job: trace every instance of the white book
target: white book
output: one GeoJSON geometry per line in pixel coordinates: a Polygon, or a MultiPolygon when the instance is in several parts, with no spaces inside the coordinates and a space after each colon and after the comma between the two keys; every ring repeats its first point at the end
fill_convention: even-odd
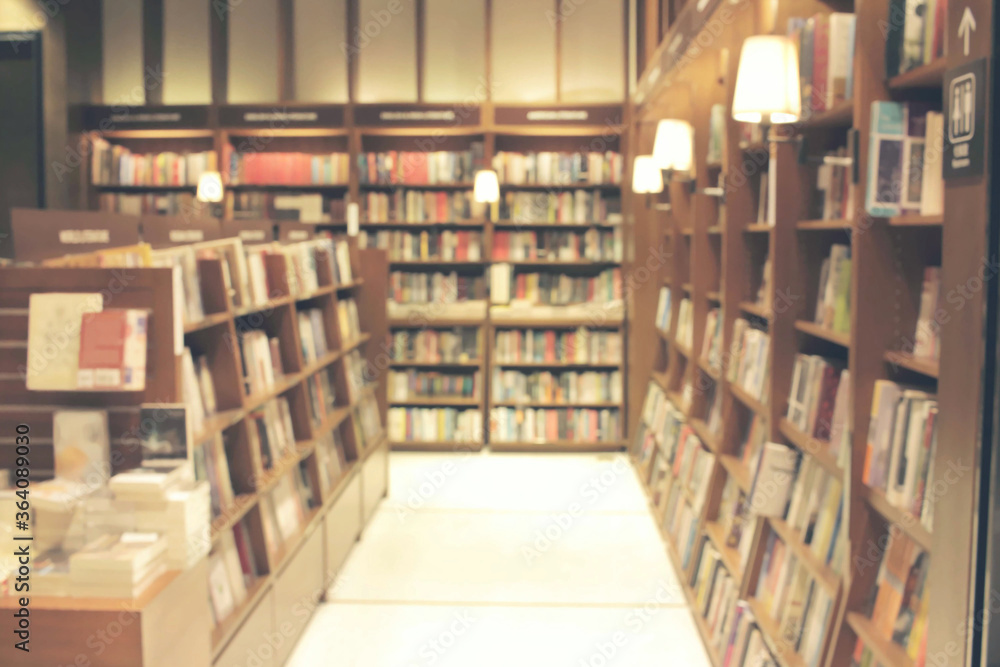
{"type": "Polygon", "coordinates": [[[779,443],[767,442],[762,449],[748,498],[749,505],[756,515],[779,517],[784,515],[797,465],[798,455],[795,450],[779,443]]]}
{"type": "Polygon", "coordinates": [[[943,183],[943,138],[944,122],[943,115],[938,112],[928,112],[926,118],[926,132],[922,178],[920,208],[920,215],[939,215],[943,213],[944,188],[943,183]]]}

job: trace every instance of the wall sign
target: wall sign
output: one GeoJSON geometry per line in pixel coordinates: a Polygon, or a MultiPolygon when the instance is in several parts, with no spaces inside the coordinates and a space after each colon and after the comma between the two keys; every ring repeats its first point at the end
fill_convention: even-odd
{"type": "Polygon", "coordinates": [[[376,127],[435,127],[474,126],[480,124],[480,110],[478,105],[425,105],[391,104],[365,104],[354,107],[354,120],[356,125],[376,127]]]}
{"type": "Polygon", "coordinates": [[[222,238],[240,238],[245,244],[273,242],[274,238],[274,223],[269,220],[222,220],[221,225],[222,238]]]}
{"type": "Polygon", "coordinates": [[[157,129],[205,129],[211,125],[211,114],[208,106],[190,105],[155,106],[97,106],[87,107],[84,112],[84,129],[93,131],[108,132],[116,130],[157,129]]]}
{"type": "Polygon", "coordinates": [[[943,173],[945,180],[982,175],[984,171],[985,149],[985,116],[986,60],[981,58],[946,71],[944,86],[945,101],[944,106],[944,142],[943,173]]]}
{"type": "Polygon", "coordinates": [[[340,105],[294,106],[268,105],[227,105],[219,108],[219,125],[229,128],[275,129],[292,128],[335,128],[344,126],[344,107],[340,105]]]}
{"type": "Polygon", "coordinates": [[[143,240],[155,248],[160,248],[218,239],[221,235],[219,221],[214,218],[204,218],[181,216],[147,215],[141,217],[143,240]]]}
{"type": "Polygon", "coordinates": [[[105,212],[26,209],[13,208],[11,214],[11,227],[14,250],[14,259],[18,261],[37,261],[72,254],[81,254],[109,248],[139,244],[139,217],[105,212]]]}
{"type": "Polygon", "coordinates": [[[621,125],[623,116],[621,105],[585,105],[576,107],[560,106],[541,106],[537,107],[521,106],[497,106],[495,110],[495,122],[499,125],[598,125],[603,127],[621,125]]]}

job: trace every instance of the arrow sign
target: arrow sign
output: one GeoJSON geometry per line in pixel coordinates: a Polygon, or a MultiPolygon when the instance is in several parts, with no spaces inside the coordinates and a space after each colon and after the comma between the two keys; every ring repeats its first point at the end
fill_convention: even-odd
{"type": "Polygon", "coordinates": [[[958,36],[964,40],[964,55],[968,57],[970,46],[969,41],[972,33],[976,28],[976,22],[970,8],[966,7],[963,13],[958,29],[958,36]]]}

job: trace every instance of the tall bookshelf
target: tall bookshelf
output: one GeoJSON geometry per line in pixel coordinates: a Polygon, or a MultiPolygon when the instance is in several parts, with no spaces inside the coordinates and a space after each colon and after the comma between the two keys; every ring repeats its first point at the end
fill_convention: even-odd
{"type": "MultiPolygon", "coordinates": [[[[977,607],[973,576],[976,504],[972,477],[936,496],[934,531],[863,481],[875,381],[890,380],[936,394],[939,409],[938,448],[932,467],[940,473],[957,463],[976,469],[982,386],[960,372],[983,364],[983,295],[976,293],[961,307],[946,306],[948,319],[942,324],[940,361],[913,356],[907,343],[916,327],[925,266],[941,266],[942,285],[964,285],[984,259],[982,245],[986,237],[985,186],[980,178],[946,181],[944,215],[875,218],[864,212],[873,101],[925,102],[940,110],[946,70],[990,53],[989,36],[974,36],[969,54],[949,38],[945,55],[892,78],[886,75],[886,42],[879,28],[889,20],[890,2],[858,0],[830,5],[814,2],[687,4],[668,31],[637,86],[628,140],[634,154],[650,153],[657,120],[674,117],[692,123],[695,139],[694,185],[672,181],[662,196],[626,196],[626,220],[634,229],[636,247],[659,247],[668,258],[656,277],[632,295],[631,312],[655,313],[660,286],[671,289],[672,322],[666,331],[636,319],[630,334],[631,350],[655,350],[651,370],[645,354],[630,356],[630,433],[643,421],[640,399],[648,383],[662,391],[715,459],[709,477],[708,499],[696,522],[696,541],[712,544],[751,610],[777,664],[787,667],[809,664],[760,604],[757,585],[771,534],[797,556],[814,582],[833,601],[818,665],[849,665],[859,638],[882,665],[911,666],[915,661],[898,645],[881,637],[863,611],[876,583],[888,535],[902,534],[929,555],[927,664],[966,664],[971,655],[971,623],[957,624],[977,607]],[[772,142],[743,141],[743,129],[729,114],[743,39],[756,34],[784,34],[788,19],[832,12],[855,12],[854,96],[789,128],[772,128],[772,142]],[[843,521],[848,563],[841,573],[811,554],[804,537],[779,518],[758,518],[746,566],[725,542],[717,516],[727,482],[748,493],[754,474],[738,455],[741,439],[755,416],[763,423],[767,440],[787,444],[844,487],[843,521]],[[841,361],[850,372],[849,447],[845,458],[830,455],[827,444],[803,432],[785,417],[797,353],[810,353],[841,361]],[[813,322],[822,261],[837,243],[851,246],[850,324],[839,332],[813,322]],[[839,146],[853,159],[855,197],[851,216],[815,219],[816,157],[839,146]],[[756,396],[727,376],[739,346],[733,330],[741,317],[769,335],[770,372],[763,392],[756,396]],[[719,306],[722,320],[722,368],[707,366],[699,354],[710,310],[719,306]],[[706,160],[711,107],[725,104],[724,149],[719,164],[706,160]],[[770,169],[777,179],[773,226],[757,218],[762,182],[770,169]],[[691,300],[694,350],[678,341],[677,317],[684,297],[691,300]],[[706,429],[705,404],[713,391],[722,396],[720,431],[706,429]],[[722,174],[725,194],[723,200],[705,193],[722,174]],[[772,269],[761,300],[757,298],[767,257],[772,269]],[[945,218],[968,221],[968,227],[945,224],[945,218]]],[[[698,573],[682,566],[683,543],[663,527],[668,553],[680,570],[689,602],[698,599],[698,573]]],[[[722,664],[706,619],[693,611],[713,664],[722,664]]],[[[966,7],[949,6],[944,33],[953,35],[966,7]]],[[[637,251],[631,271],[647,259],[637,251]]],[[[657,489],[649,488],[650,498],[665,502],[657,489]]],[[[977,17],[988,9],[972,5],[977,17]]]]}
{"type": "MultiPolygon", "coordinates": [[[[294,620],[280,631],[287,640],[271,647],[276,665],[286,659],[309,619],[299,611],[319,601],[388,487],[388,441],[384,430],[386,407],[384,380],[379,372],[363,386],[351,389],[347,356],[355,353],[377,370],[378,342],[387,335],[384,301],[387,269],[384,252],[349,248],[353,282],[338,281],[324,255],[316,255],[317,289],[307,292],[291,291],[284,254],[268,254],[265,264],[271,291],[267,303],[237,307],[227,289],[221,259],[198,259],[197,270],[205,316],[199,321],[176,321],[173,272],[166,268],[128,269],[129,276],[113,298],[115,307],[146,308],[154,314],[149,341],[148,381],[144,392],[29,392],[13,372],[4,374],[10,400],[0,410],[0,422],[7,424],[28,423],[34,438],[35,474],[39,480],[52,475],[52,412],[61,408],[89,407],[107,409],[110,416],[113,474],[138,466],[140,451],[131,435],[140,428],[139,403],[185,402],[179,359],[175,354],[175,329],[179,329],[185,346],[204,356],[215,387],[218,409],[191,438],[197,450],[221,436],[233,486],[234,499],[213,518],[209,538],[213,552],[235,525],[243,523],[259,575],[233,610],[213,626],[208,600],[208,572],[203,560],[185,572],[168,572],[137,600],[33,597],[33,617],[40,632],[78,633],[82,643],[91,630],[93,613],[117,618],[121,609],[132,609],[143,618],[115,648],[116,659],[127,665],[163,660],[151,650],[197,664],[227,664],[258,648],[262,634],[275,631],[274,618],[294,620]],[[269,549],[262,517],[265,497],[286,478],[302,474],[312,494],[298,529],[269,549]],[[266,391],[250,395],[245,387],[237,338],[257,328],[277,337],[285,373],[266,391]],[[263,464],[249,434],[256,409],[278,396],[288,399],[295,442],[284,456],[263,464]],[[298,313],[305,308],[320,310],[330,352],[307,363],[300,344],[298,313]],[[320,441],[334,429],[340,432],[345,464],[329,488],[320,482],[320,441]],[[316,374],[330,372],[336,403],[320,420],[309,417],[307,385],[316,374]],[[343,340],[338,320],[338,301],[356,299],[362,335],[343,340]],[[360,428],[361,402],[372,402],[384,429],[377,435],[360,428]],[[182,623],[177,617],[178,604],[191,611],[182,623]],[[182,630],[187,640],[178,644],[169,639],[182,630]]],[[[12,371],[26,359],[27,304],[31,294],[55,291],[103,291],[120,279],[115,268],[2,268],[6,296],[2,321],[6,367],[12,371]]],[[[34,215],[54,222],[38,229],[41,236],[67,229],[95,225],[90,214],[43,212],[34,215]]],[[[64,644],[56,642],[43,647],[44,658],[33,657],[24,662],[19,651],[6,652],[11,664],[73,661],[64,644]]],[[[164,217],[156,223],[186,228],[183,222],[164,217]]],[[[58,243],[49,243],[40,252],[58,255],[58,243]]],[[[12,450],[0,463],[13,467],[12,450]]]]}

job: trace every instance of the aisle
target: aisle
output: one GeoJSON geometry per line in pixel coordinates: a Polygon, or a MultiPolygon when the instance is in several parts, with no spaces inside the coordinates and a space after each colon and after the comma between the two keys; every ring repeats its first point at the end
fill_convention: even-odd
{"type": "Polygon", "coordinates": [[[414,667],[432,664],[445,667],[590,667],[667,665],[689,667],[710,665],[638,483],[624,455],[392,454],[391,489],[308,628],[288,664],[293,667],[414,667]]]}

